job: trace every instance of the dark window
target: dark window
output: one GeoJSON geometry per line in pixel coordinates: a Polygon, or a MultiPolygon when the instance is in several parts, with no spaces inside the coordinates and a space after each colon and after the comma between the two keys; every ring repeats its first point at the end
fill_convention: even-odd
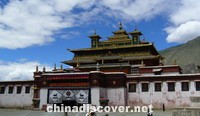
{"type": "Polygon", "coordinates": [[[148,92],[149,90],[149,84],[147,83],[142,83],[142,92],[148,92]]]}
{"type": "Polygon", "coordinates": [[[96,41],[94,39],[92,42],[92,46],[95,47],[96,45],[96,41]]]}
{"type": "Polygon", "coordinates": [[[155,83],[155,91],[157,92],[161,91],[161,83],[155,83]]]}
{"type": "Polygon", "coordinates": [[[175,91],[175,82],[168,82],[168,91],[175,91]]]}
{"type": "Polygon", "coordinates": [[[30,93],[30,86],[26,86],[25,89],[25,93],[30,93]]]}
{"type": "Polygon", "coordinates": [[[17,94],[20,94],[22,90],[22,87],[21,86],[17,86],[17,94]]]}
{"type": "Polygon", "coordinates": [[[5,92],[5,87],[0,87],[0,94],[4,94],[5,92]]]}
{"type": "Polygon", "coordinates": [[[189,91],[189,82],[182,82],[182,86],[180,87],[182,87],[182,91],[189,91]]]}
{"type": "Polygon", "coordinates": [[[200,91],[200,81],[199,81],[197,82],[196,83],[196,91],[200,91]]]}
{"type": "Polygon", "coordinates": [[[129,85],[129,92],[136,92],[136,83],[132,83],[130,84],[129,85]]]}
{"type": "Polygon", "coordinates": [[[13,92],[13,87],[11,86],[9,86],[8,94],[12,94],[13,92]]]}
{"type": "Polygon", "coordinates": [[[158,72],[154,72],[155,75],[161,75],[161,71],[156,71],[158,72]]]}
{"type": "Polygon", "coordinates": [[[138,72],[138,68],[131,68],[131,74],[137,74],[138,72]]]}

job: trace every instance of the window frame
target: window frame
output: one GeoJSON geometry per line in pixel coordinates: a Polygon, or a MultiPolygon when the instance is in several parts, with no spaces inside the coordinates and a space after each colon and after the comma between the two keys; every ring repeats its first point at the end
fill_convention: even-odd
{"type": "Polygon", "coordinates": [[[25,94],[29,94],[30,93],[30,89],[32,88],[30,86],[25,86],[25,94]],[[27,91],[27,90],[29,90],[27,91]],[[28,89],[27,89],[28,88],[28,89]]]}
{"type": "Polygon", "coordinates": [[[14,87],[13,86],[9,86],[8,89],[8,94],[13,94],[14,90],[14,87]],[[11,90],[11,88],[12,88],[12,89],[11,90]]]}
{"type": "Polygon", "coordinates": [[[128,92],[132,92],[137,92],[137,83],[129,83],[128,88],[128,92]],[[131,91],[133,90],[129,88],[132,87],[129,85],[134,85],[134,87],[133,91],[131,91]]]}
{"type": "Polygon", "coordinates": [[[162,90],[162,82],[155,82],[154,85],[154,91],[157,92],[161,92],[162,90]],[[157,85],[156,87],[156,84],[160,84],[160,85],[159,89],[156,89],[157,85]]]}
{"type": "Polygon", "coordinates": [[[138,74],[139,72],[139,68],[132,67],[131,70],[131,74],[138,74]]]}
{"type": "Polygon", "coordinates": [[[189,91],[190,89],[190,83],[188,82],[181,82],[181,91],[189,91]],[[187,83],[187,87],[185,88],[184,89],[184,84],[182,83],[187,83]]]}
{"type": "Polygon", "coordinates": [[[196,91],[200,91],[200,81],[195,81],[195,85],[196,91]],[[198,87],[197,88],[197,83],[199,83],[198,87]]]}
{"type": "Polygon", "coordinates": [[[149,83],[141,83],[141,92],[149,92],[149,83]],[[142,85],[144,85],[147,84],[146,88],[147,86],[147,89],[143,88],[146,87],[142,85]]]}
{"type": "Polygon", "coordinates": [[[168,92],[175,92],[176,88],[175,90],[176,86],[176,82],[167,82],[168,92]],[[170,84],[174,84],[173,85],[173,89],[171,89],[172,87],[170,87],[170,84]]]}
{"type": "Polygon", "coordinates": [[[16,94],[21,94],[22,92],[22,86],[18,86],[17,86],[16,90],[16,94]],[[18,88],[20,87],[20,89],[18,88]]]}
{"type": "Polygon", "coordinates": [[[0,94],[5,94],[6,87],[4,86],[0,86],[0,94]],[[2,90],[2,88],[3,88],[3,89],[2,90]]]}

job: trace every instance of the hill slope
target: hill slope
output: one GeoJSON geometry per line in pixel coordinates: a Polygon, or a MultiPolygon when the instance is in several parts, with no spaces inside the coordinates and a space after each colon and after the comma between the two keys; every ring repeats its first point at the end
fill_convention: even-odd
{"type": "Polygon", "coordinates": [[[167,64],[174,64],[174,62],[175,60],[177,65],[178,64],[183,69],[183,73],[193,73],[198,72],[197,65],[200,65],[200,36],[192,40],[187,42],[187,43],[173,47],[165,49],[165,50],[160,51],[160,54],[164,57],[165,57],[164,63],[167,64]]]}

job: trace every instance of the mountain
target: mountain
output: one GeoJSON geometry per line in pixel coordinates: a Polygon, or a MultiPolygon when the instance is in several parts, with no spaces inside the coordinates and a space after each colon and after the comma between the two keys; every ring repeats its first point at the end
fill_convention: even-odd
{"type": "Polygon", "coordinates": [[[179,65],[183,70],[183,73],[194,73],[199,72],[197,66],[200,65],[200,36],[192,40],[187,42],[187,43],[173,47],[165,49],[165,50],[160,51],[160,53],[164,58],[165,56],[164,64],[168,64],[168,65],[177,63],[175,64],[179,65]]]}

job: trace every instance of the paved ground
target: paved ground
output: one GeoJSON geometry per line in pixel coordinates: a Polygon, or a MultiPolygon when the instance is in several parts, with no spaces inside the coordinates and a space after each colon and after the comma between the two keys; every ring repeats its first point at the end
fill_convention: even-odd
{"type": "MultiPolygon", "coordinates": [[[[64,113],[50,113],[42,111],[37,111],[27,110],[23,110],[7,109],[0,109],[0,116],[65,116],[64,113]]],[[[145,113],[109,113],[109,116],[147,116],[147,114],[145,113]]],[[[161,111],[156,111],[154,110],[153,116],[172,116],[172,112],[170,111],[163,112],[161,111]]],[[[69,113],[69,115],[67,116],[85,116],[85,113],[69,113]]],[[[97,113],[97,116],[105,116],[106,113],[97,113]]]]}
{"type": "Polygon", "coordinates": [[[22,110],[8,109],[0,109],[0,116],[64,116],[64,114],[62,113],[50,113],[42,111],[38,111],[28,110],[22,110]]]}
{"type": "MultiPolygon", "coordinates": [[[[147,116],[147,113],[97,113],[97,116],[105,116],[105,114],[109,114],[109,116],[147,116]]],[[[154,111],[153,116],[172,116],[172,111],[168,111],[164,112],[160,111],[154,111]]],[[[72,114],[68,116],[86,116],[83,114],[78,113],[80,114],[72,114]]]]}

